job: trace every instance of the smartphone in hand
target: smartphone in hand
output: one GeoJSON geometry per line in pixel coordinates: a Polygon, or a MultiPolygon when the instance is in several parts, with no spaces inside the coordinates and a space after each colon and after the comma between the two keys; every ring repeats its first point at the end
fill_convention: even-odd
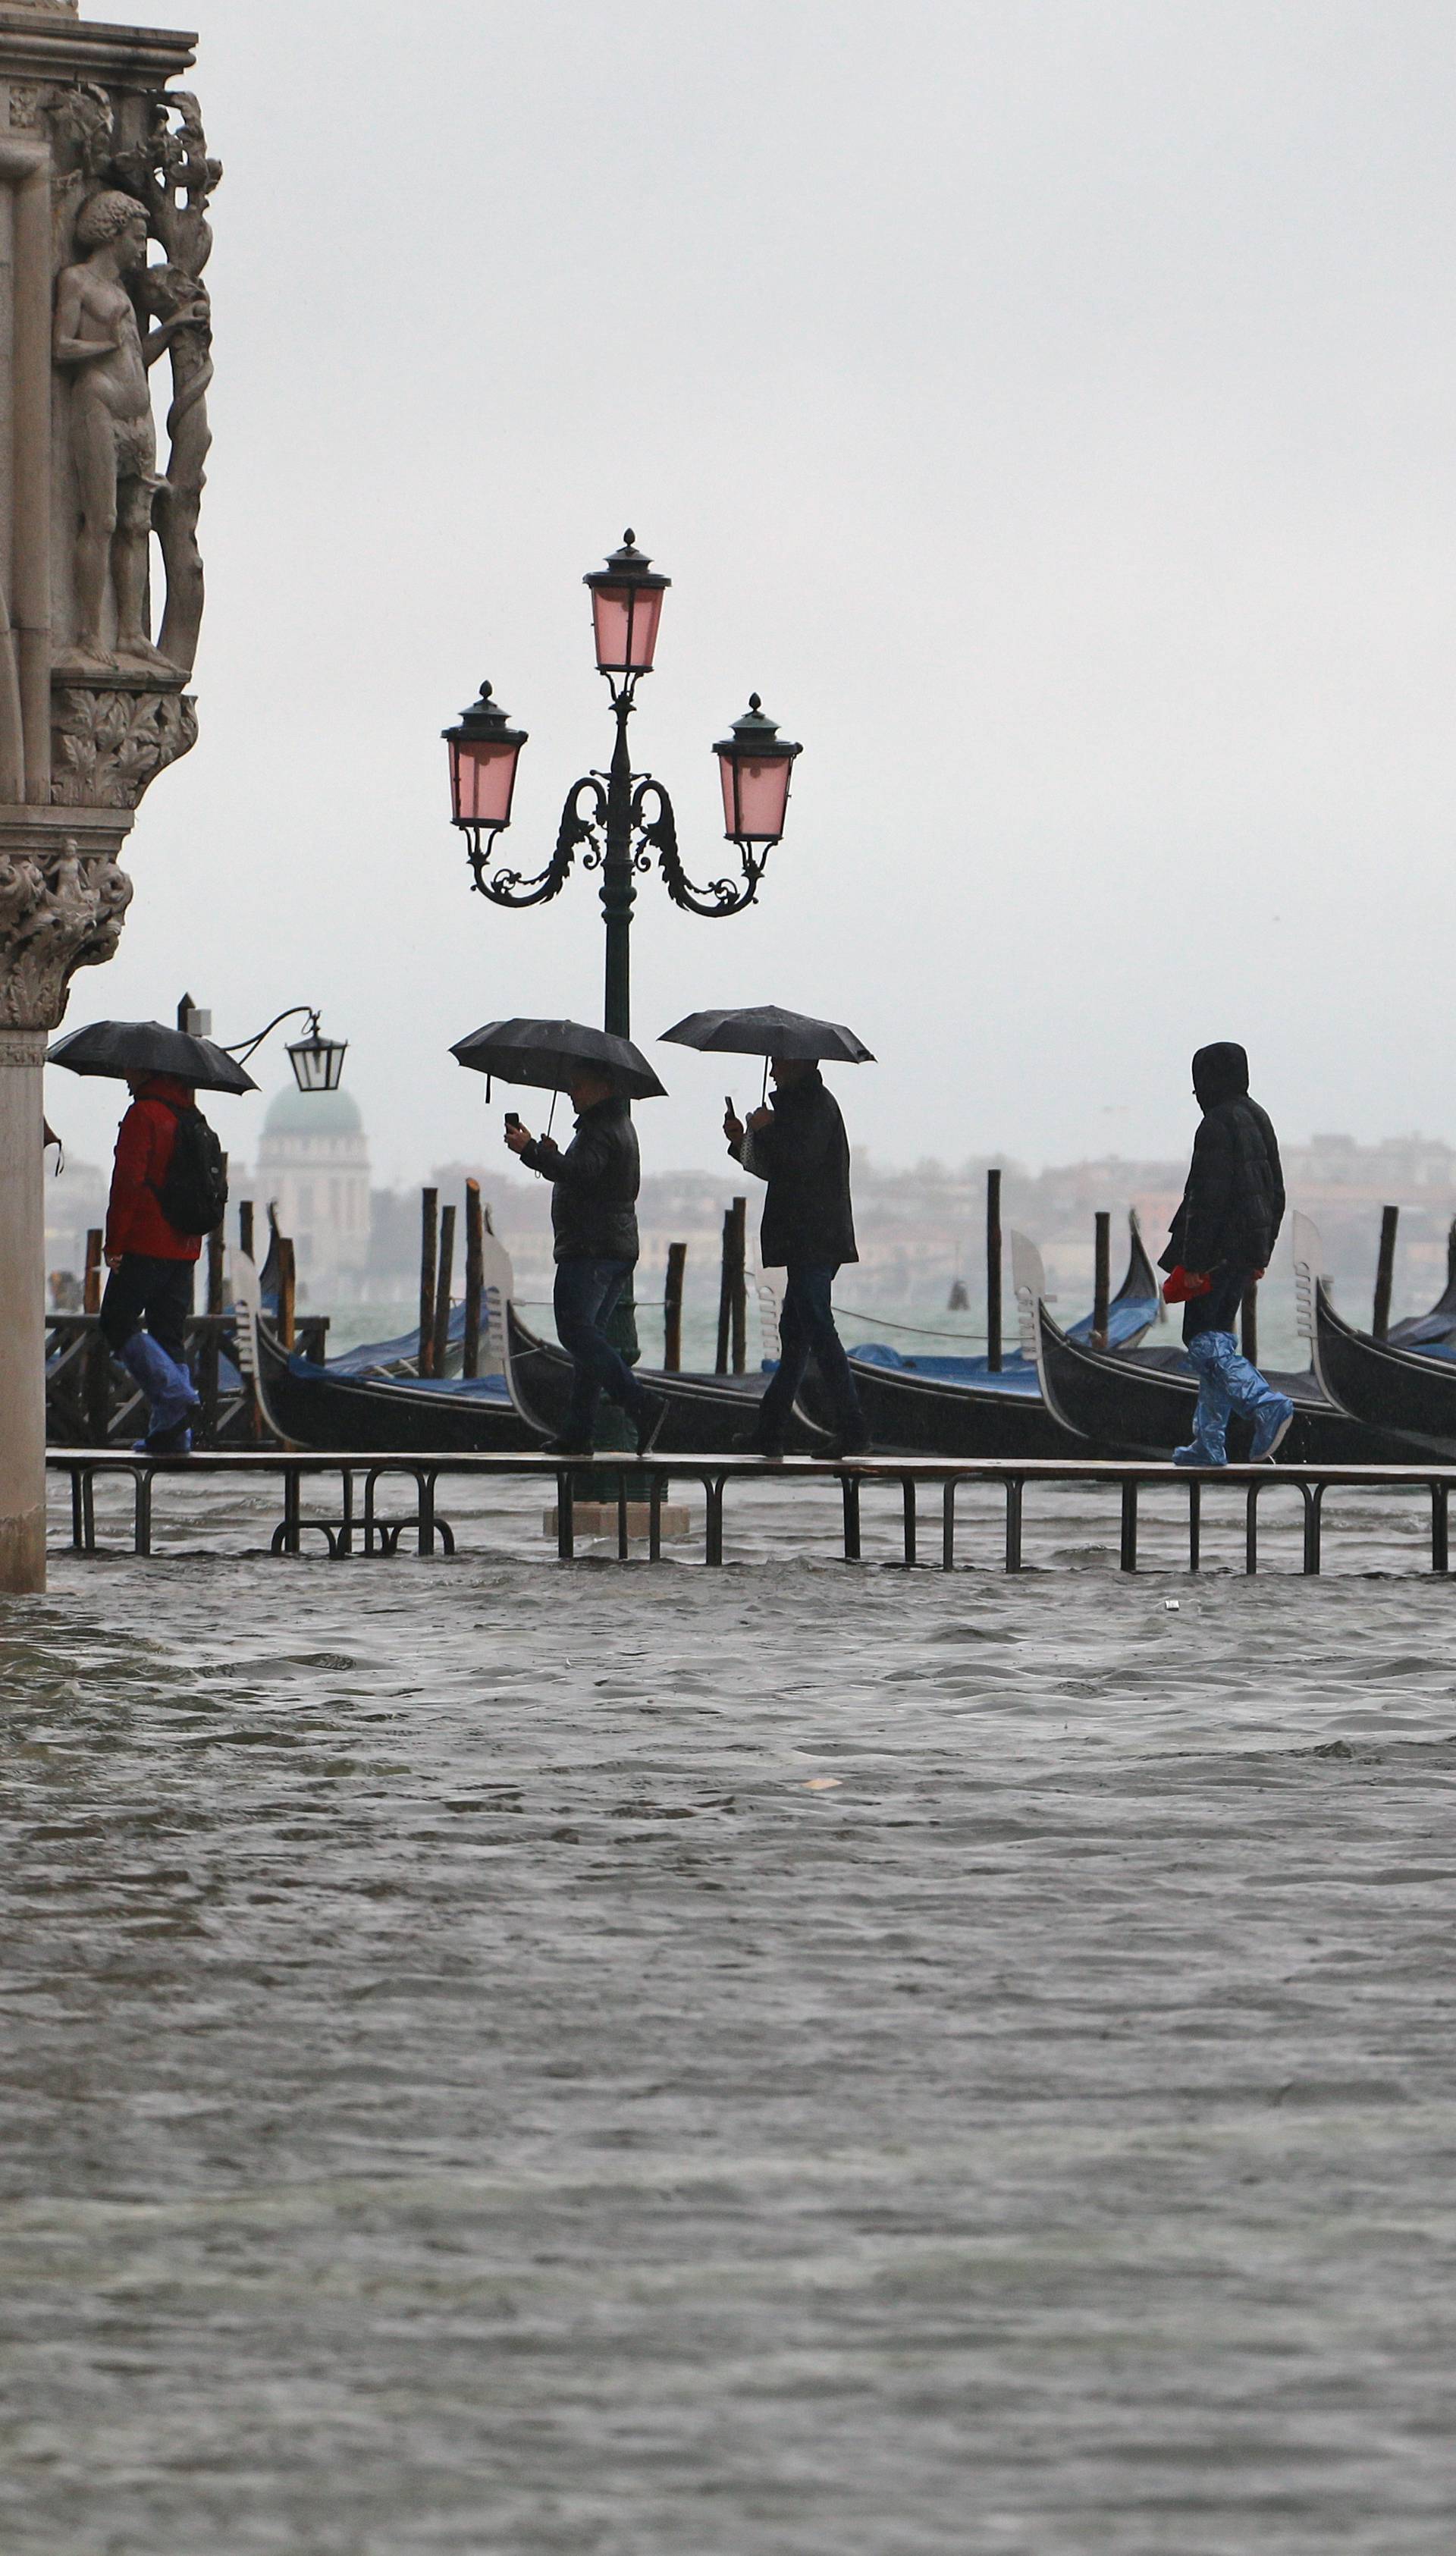
{"type": "Polygon", "coordinates": [[[725,1097],[725,1107],[727,1114],[734,1117],[738,1115],[732,1095],[728,1093],[725,1097]]]}
{"type": "Polygon", "coordinates": [[[506,1110],[504,1117],[504,1122],[507,1129],[518,1128],[522,1123],[519,1113],[513,1110],[506,1110]]]}

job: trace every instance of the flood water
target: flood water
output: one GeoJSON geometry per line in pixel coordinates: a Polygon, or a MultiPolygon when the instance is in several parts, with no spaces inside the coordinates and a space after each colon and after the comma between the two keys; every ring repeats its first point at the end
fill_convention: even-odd
{"type": "Polygon", "coordinates": [[[1067,1493],[1028,1523],[1028,1576],[892,1570],[890,1494],[858,1571],[834,1560],[832,1503],[751,1492],[730,1513],[729,1568],[552,1561],[535,1499],[497,1490],[443,1501],[461,1528],[455,1560],[267,1560],[262,1506],[200,1489],[166,1508],[163,1559],[58,1560],[46,1599],[0,1603],[0,2543],[10,2556],[1317,2556],[1446,2550],[1452,2509],[1456,1656],[1450,1585],[1423,1578],[1419,1506],[1348,1504],[1321,1582],[1300,1581],[1294,1512],[1244,1581],[1235,1504],[1205,1534],[1206,1576],[1117,1575],[1115,1508],[1067,1493]]]}

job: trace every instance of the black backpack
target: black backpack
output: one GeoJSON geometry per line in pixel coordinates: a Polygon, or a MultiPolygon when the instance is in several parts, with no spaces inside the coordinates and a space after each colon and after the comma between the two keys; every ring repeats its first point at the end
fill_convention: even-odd
{"type": "Polygon", "coordinates": [[[195,1106],[181,1108],[170,1102],[176,1117],[176,1135],[169,1167],[156,1193],[165,1218],[176,1230],[188,1235],[206,1235],[222,1222],[229,1195],[221,1145],[214,1130],[195,1106]]]}

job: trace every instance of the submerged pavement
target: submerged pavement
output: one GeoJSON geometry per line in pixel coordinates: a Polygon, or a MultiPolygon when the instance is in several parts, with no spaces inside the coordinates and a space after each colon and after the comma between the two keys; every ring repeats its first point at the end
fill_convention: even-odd
{"type": "Polygon", "coordinates": [[[0,2541],[16,2556],[904,2556],[1433,2552],[1449,2543],[1452,2172],[1456,2157],[1449,1955],[1456,1721],[1449,1588],[1424,1580],[1117,1577],[1103,1520],[1066,1503],[1040,1531],[1056,1577],[903,1573],[774,1556],[780,1513],[766,1494],[724,1574],[543,1562],[535,1509],[490,1513],[456,1563],[269,1563],[250,1556],[243,1503],[231,1559],[59,1564],[51,1597],[0,1607],[0,2541]]]}

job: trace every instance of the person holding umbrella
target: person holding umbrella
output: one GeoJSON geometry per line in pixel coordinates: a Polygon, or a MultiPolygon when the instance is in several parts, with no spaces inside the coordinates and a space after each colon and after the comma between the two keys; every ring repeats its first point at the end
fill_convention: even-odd
{"type": "Polygon", "coordinates": [[[200,1403],[186,1363],[185,1327],[192,1308],[193,1276],[203,1237],[220,1223],[227,1197],[221,1147],[194,1100],[197,1086],[236,1092],[257,1089],[250,1076],[213,1042],[154,1023],[103,1022],[69,1033],[50,1050],[50,1061],[80,1074],[125,1080],[133,1097],[119,1127],[103,1243],[109,1275],[99,1315],[101,1337],[147,1398],[150,1425],[136,1452],[180,1456],[191,1452],[190,1420],[200,1403]]]}
{"type": "Polygon", "coordinates": [[[514,1114],[506,1119],[505,1142],[515,1156],[550,1183],[555,1271],[553,1303],[557,1337],[573,1362],[572,1395],[560,1437],[546,1443],[551,1454],[590,1457],[596,1412],[602,1391],[625,1411],[636,1432],[639,1457],[651,1453],[667,1413],[667,1400],[641,1384],[606,1335],[606,1328],[640,1253],[636,1207],[640,1184],[640,1154],[628,1097],[664,1096],[664,1086],[632,1041],[564,1020],[515,1020],[489,1024],[451,1049],[462,1066],[502,1079],[567,1091],[577,1114],[574,1138],[563,1151],[548,1135],[537,1140],[514,1114]]]}
{"type": "Polygon", "coordinates": [[[852,1213],[849,1146],[841,1113],[818,1069],[821,1057],[856,1063],[874,1060],[855,1034],[841,1026],[767,1006],[691,1015],[664,1037],[707,1052],[768,1055],[775,1096],[742,1121],[730,1102],[722,1124],[731,1155],[768,1186],[761,1230],[761,1262],[786,1269],[779,1365],[761,1401],[756,1426],[739,1444],[771,1461],[782,1458],[796,1396],[812,1356],[832,1402],[835,1424],[834,1455],[842,1457],[869,1453],[872,1441],[833,1316],[832,1288],[839,1266],[858,1259],[852,1213]]]}

